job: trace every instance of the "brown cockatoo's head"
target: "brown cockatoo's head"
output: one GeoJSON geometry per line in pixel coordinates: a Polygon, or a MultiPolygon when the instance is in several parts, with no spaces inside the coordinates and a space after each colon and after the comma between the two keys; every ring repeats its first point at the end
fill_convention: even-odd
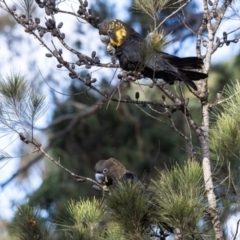
{"type": "Polygon", "coordinates": [[[128,170],[117,160],[113,158],[109,158],[108,160],[101,160],[97,162],[94,169],[95,171],[95,178],[97,182],[101,184],[105,184],[109,186],[115,184],[119,181],[122,182],[129,179],[132,181],[138,180],[137,179],[136,175],[132,173],[128,170]]]}

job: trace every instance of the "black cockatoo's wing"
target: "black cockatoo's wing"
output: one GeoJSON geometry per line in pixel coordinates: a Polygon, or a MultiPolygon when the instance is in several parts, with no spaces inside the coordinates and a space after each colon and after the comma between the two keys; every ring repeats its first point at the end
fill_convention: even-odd
{"type": "Polygon", "coordinates": [[[120,182],[124,183],[128,181],[130,181],[130,183],[135,183],[140,181],[137,176],[137,175],[129,171],[125,173],[119,180],[120,182]]]}
{"type": "MultiPolygon", "coordinates": [[[[145,64],[145,68],[143,74],[145,76],[152,78],[161,78],[165,81],[171,83],[177,80],[183,81],[190,86],[195,90],[197,90],[197,88],[193,81],[185,74],[184,70],[182,71],[177,67],[171,64],[169,60],[169,56],[167,54],[167,58],[165,58],[166,54],[157,53],[153,53],[146,58],[145,64]]],[[[174,55],[174,59],[173,61],[177,62],[177,61],[174,55]]]]}
{"type": "MultiPolygon", "coordinates": [[[[184,69],[195,69],[202,65],[202,60],[197,60],[195,66],[193,64],[193,59],[199,59],[195,57],[186,59],[184,62],[184,59],[161,52],[156,52],[148,51],[147,45],[145,40],[142,36],[135,32],[134,31],[123,43],[120,47],[116,48],[115,55],[119,59],[120,67],[125,70],[130,71],[141,71],[144,77],[153,78],[161,78],[165,81],[170,83],[176,80],[184,81],[194,89],[197,90],[196,86],[191,79],[191,77],[184,73],[184,69]],[[183,67],[183,72],[179,68],[183,67]]],[[[202,75],[201,78],[196,79],[202,79],[202,75]]],[[[196,72],[192,72],[192,74],[196,72]]]]}
{"type": "Polygon", "coordinates": [[[119,59],[120,67],[125,70],[128,71],[140,71],[144,68],[143,57],[143,50],[145,47],[145,41],[143,37],[142,39],[142,36],[135,32],[136,33],[131,34],[130,37],[125,40],[120,47],[117,47],[115,53],[116,57],[119,59]]]}

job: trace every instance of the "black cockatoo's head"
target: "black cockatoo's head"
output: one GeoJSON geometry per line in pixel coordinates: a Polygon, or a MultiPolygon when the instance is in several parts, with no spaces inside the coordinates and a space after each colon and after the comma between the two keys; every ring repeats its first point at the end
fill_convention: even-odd
{"type": "Polygon", "coordinates": [[[95,178],[98,183],[103,184],[110,186],[111,185],[115,185],[118,181],[123,182],[127,180],[136,181],[138,180],[135,174],[132,173],[128,170],[117,160],[113,158],[111,158],[107,160],[102,160],[98,161],[94,168],[95,172],[95,178]]]}
{"type": "Polygon", "coordinates": [[[95,178],[97,182],[101,184],[112,185],[114,181],[118,181],[127,171],[127,169],[117,160],[113,158],[111,158],[107,160],[102,160],[98,161],[94,168],[95,172],[95,178]]]}
{"type": "Polygon", "coordinates": [[[99,32],[100,38],[103,43],[107,45],[115,48],[121,46],[124,41],[128,36],[130,34],[134,31],[132,28],[120,20],[115,19],[113,20],[109,20],[111,21],[105,20],[99,27],[99,32]]]}

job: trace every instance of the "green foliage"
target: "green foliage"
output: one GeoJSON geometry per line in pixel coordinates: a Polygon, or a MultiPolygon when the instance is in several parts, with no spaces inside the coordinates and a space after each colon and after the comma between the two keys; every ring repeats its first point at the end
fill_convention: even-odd
{"type": "Polygon", "coordinates": [[[14,107],[22,101],[24,100],[27,88],[27,81],[24,75],[16,74],[12,74],[8,76],[7,75],[6,79],[1,79],[0,84],[0,90],[1,96],[6,98],[7,101],[11,107],[14,107]]]}
{"type": "Polygon", "coordinates": [[[106,235],[105,233],[105,238],[103,239],[109,240],[116,239],[121,240],[125,240],[126,238],[124,236],[124,231],[120,225],[119,223],[111,221],[109,221],[106,225],[105,231],[106,235]]]}
{"type": "Polygon", "coordinates": [[[3,79],[1,79],[0,84],[0,101],[1,99],[0,108],[0,121],[2,125],[18,133],[22,131],[29,134],[30,129],[32,132],[33,125],[40,117],[46,109],[45,98],[44,94],[40,94],[34,89],[30,85],[27,81],[26,76],[19,74],[12,74],[3,79]]]}
{"type": "Polygon", "coordinates": [[[125,233],[126,239],[131,239],[127,237],[130,237],[133,239],[144,239],[144,232],[149,226],[151,222],[149,218],[151,213],[150,209],[151,207],[151,202],[148,195],[143,187],[143,185],[139,182],[133,184],[129,181],[123,184],[119,183],[116,188],[112,189],[111,194],[107,200],[107,206],[111,209],[111,214],[110,216],[113,221],[119,223],[123,228],[125,233]]]}
{"type": "Polygon", "coordinates": [[[65,229],[64,233],[65,240],[67,235],[69,237],[66,239],[83,239],[81,240],[101,239],[101,234],[103,227],[103,222],[105,215],[105,205],[100,201],[95,198],[91,199],[93,200],[88,199],[77,201],[70,201],[69,205],[67,209],[69,213],[71,219],[73,223],[71,226],[65,226],[66,230],[65,229]]]}
{"type": "MultiPolygon", "coordinates": [[[[73,200],[69,202],[67,209],[70,221],[65,224],[58,224],[58,233],[61,239],[77,240],[77,239],[86,240],[101,240],[105,239],[109,240],[116,239],[123,240],[127,239],[136,240],[146,240],[150,238],[149,232],[151,224],[156,224],[166,229],[170,227],[179,228],[182,230],[184,235],[196,233],[196,224],[204,215],[204,205],[205,201],[202,186],[202,171],[200,165],[194,161],[189,161],[182,166],[177,164],[170,170],[166,170],[161,172],[156,180],[152,180],[152,185],[149,190],[144,188],[141,182],[131,183],[130,181],[118,184],[110,189],[110,194],[104,199],[88,198],[77,201],[73,200]]],[[[36,229],[41,229],[41,225],[46,226],[44,222],[36,221],[40,225],[36,229]]],[[[32,222],[28,219],[36,219],[36,217],[30,217],[23,221],[24,222],[32,222]]],[[[22,224],[19,220],[17,227],[22,227],[22,224]]],[[[26,206],[22,211],[28,211],[29,207],[26,206]]],[[[16,213],[16,218],[22,215],[16,213]]],[[[16,226],[14,231],[16,233],[16,226]]]]}
{"type": "MultiPolygon", "coordinates": [[[[169,158],[186,159],[186,153],[180,149],[185,147],[185,142],[175,133],[169,135],[169,129],[164,125],[154,121],[136,108],[134,105],[117,104],[112,103],[107,106],[103,105],[97,112],[86,118],[82,118],[76,122],[70,131],[53,139],[51,143],[51,150],[50,155],[60,160],[63,165],[77,174],[89,177],[94,177],[93,169],[97,161],[101,159],[107,159],[110,157],[115,157],[129,169],[141,177],[144,172],[152,176],[157,173],[151,168],[154,158],[156,168],[161,169],[166,165],[175,162],[169,158]]],[[[79,200],[79,196],[83,197],[90,196],[99,196],[100,194],[92,189],[91,183],[79,183],[67,173],[61,170],[55,171],[57,167],[50,164],[46,167],[51,174],[48,175],[39,189],[31,196],[30,200],[31,204],[36,204],[40,206],[49,213],[49,221],[53,219],[58,221],[59,217],[70,215],[66,211],[66,204],[70,198],[79,200]]],[[[70,128],[75,116],[84,113],[85,109],[80,110],[71,106],[62,104],[56,109],[54,119],[60,118],[65,115],[72,115],[73,119],[62,121],[53,127],[53,135],[70,128]]],[[[68,99],[66,102],[74,101],[82,104],[87,108],[98,100],[95,96],[88,92],[88,98],[83,94],[76,95],[68,99]]],[[[176,122],[176,126],[184,131],[184,119],[178,116],[181,115],[175,112],[176,122]]],[[[81,92],[85,92],[83,88],[76,87],[72,85],[68,92],[72,95],[81,92]]],[[[135,96],[135,89],[130,88],[122,90],[131,96],[135,96]]],[[[157,98],[159,98],[159,93],[155,92],[157,98]]],[[[156,107],[155,109],[160,111],[161,109],[156,107]]]]}
{"type": "Polygon", "coordinates": [[[147,41],[148,39],[147,52],[148,52],[154,56],[154,54],[158,53],[163,50],[163,49],[167,44],[166,39],[164,35],[163,31],[160,32],[154,31],[148,34],[148,36],[147,41]]]}
{"type": "Polygon", "coordinates": [[[239,109],[240,101],[240,85],[238,81],[234,81],[232,85],[228,85],[224,92],[224,96],[227,100],[221,105],[222,111],[216,115],[216,122],[213,126],[210,131],[210,145],[212,152],[215,152],[220,157],[220,161],[233,155],[235,159],[240,157],[240,138],[239,134],[240,128],[240,113],[239,109]]]}
{"type": "Polygon", "coordinates": [[[14,239],[23,240],[31,240],[35,239],[44,240],[53,240],[52,231],[51,226],[47,225],[44,218],[42,217],[39,209],[33,208],[27,205],[23,205],[19,207],[18,206],[18,211],[16,213],[14,218],[9,227],[10,233],[13,235],[14,239]]]}
{"type": "Polygon", "coordinates": [[[143,12],[147,14],[152,17],[154,17],[155,13],[155,12],[159,11],[159,12],[168,4],[170,0],[134,0],[133,3],[133,9],[143,12]]]}
{"type": "Polygon", "coordinates": [[[205,210],[204,201],[205,203],[204,194],[202,174],[202,169],[198,162],[194,161],[188,161],[182,166],[176,164],[171,170],[165,169],[167,170],[162,171],[157,179],[152,181],[153,184],[152,191],[155,192],[154,199],[157,204],[158,208],[158,220],[176,228],[180,228],[183,232],[185,234],[193,233],[196,229],[196,225],[200,219],[204,216],[204,208],[205,210]]]}
{"type": "Polygon", "coordinates": [[[219,184],[218,193],[224,203],[225,208],[222,217],[226,219],[228,215],[232,210],[234,206],[240,206],[239,200],[240,188],[239,166],[240,162],[240,139],[239,135],[240,129],[240,114],[239,110],[240,98],[240,83],[236,80],[230,85],[228,85],[223,93],[223,102],[221,105],[221,111],[216,112],[215,117],[216,122],[212,126],[210,130],[210,140],[209,140],[213,163],[215,164],[215,168],[218,173],[215,177],[216,182],[219,184]],[[230,194],[232,196],[226,199],[226,195],[230,194]],[[222,181],[222,179],[229,179],[226,181],[222,181]]]}

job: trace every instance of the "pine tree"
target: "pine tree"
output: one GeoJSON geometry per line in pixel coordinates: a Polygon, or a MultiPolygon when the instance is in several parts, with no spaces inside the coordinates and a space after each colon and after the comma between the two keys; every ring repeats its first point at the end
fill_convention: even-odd
{"type": "MultiPolygon", "coordinates": [[[[39,189],[40,197],[46,192],[47,197],[42,197],[40,209],[26,205],[19,207],[10,226],[13,236],[18,239],[164,239],[168,233],[176,239],[223,239],[232,234],[232,239],[237,239],[239,221],[235,233],[224,233],[223,226],[227,216],[231,216],[232,206],[238,206],[239,184],[237,171],[239,150],[238,112],[240,86],[237,81],[230,85],[211,103],[209,96],[208,79],[199,80],[197,91],[178,83],[173,86],[166,85],[153,78],[149,83],[135,81],[138,73],[124,71],[117,75],[116,81],[112,81],[107,78],[101,81],[96,78],[92,69],[105,68],[117,69],[118,65],[115,58],[111,57],[111,63],[102,63],[95,50],[88,54],[69,45],[67,37],[62,29],[64,22],[57,22],[55,15],[66,14],[79,18],[97,31],[100,18],[88,5],[87,1],[79,0],[78,8],[71,12],[64,10],[62,3],[50,0],[42,1],[36,0],[36,4],[31,0],[21,1],[21,9],[15,6],[11,6],[4,0],[0,0],[0,7],[13,17],[24,29],[26,33],[34,36],[48,52],[46,57],[56,60],[57,68],[64,69],[69,73],[70,79],[77,79],[81,87],[72,85],[71,94],[80,90],[86,94],[72,98],[81,103],[82,111],[76,112],[72,104],[68,109],[58,107],[53,125],[60,123],[50,141],[53,145],[59,143],[61,147],[55,147],[49,155],[44,149],[40,141],[36,139],[34,132],[34,123],[46,110],[45,97],[30,85],[25,76],[18,74],[13,74],[0,81],[1,106],[0,111],[0,121],[4,128],[17,134],[22,142],[31,146],[58,167],[62,174],[51,175],[48,179],[49,189],[44,185],[39,189]],[[78,165],[78,156],[74,155],[79,143],[89,148],[83,159],[88,160],[96,145],[95,138],[91,139],[90,133],[95,130],[96,123],[107,124],[117,132],[117,126],[121,125],[122,117],[118,112],[113,112],[113,105],[119,112],[123,110],[125,118],[130,118],[134,125],[139,150],[143,152],[148,148],[146,144],[155,140],[148,140],[165,131],[166,135],[174,133],[183,140],[187,154],[178,158],[179,163],[165,165],[156,175],[142,180],[143,189],[138,183],[121,183],[109,189],[92,179],[71,170],[78,165]],[[101,198],[85,198],[78,200],[69,200],[75,187],[62,181],[65,177],[75,179],[79,182],[90,182],[103,192],[101,198]],[[64,192],[69,201],[68,205],[57,209],[60,214],[66,214],[71,221],[56,220],[54,204],[54,200],[64,192]],[[150,123],[149,131],[142,139],[140,136],[140,122],[142,115],[138,112],[142,112],[150,123]],[[36,15],[33,19],[35,7],[45,11],[46,19],[41,19],[36,15]],[[110,109],[107,114],[95,114],[103,105],[110,109]],[[151,129],[153,122],[160,126],[159,133],[151,129]],[[74,60],[69,61],[63,53],[68,50],[74,60]],[[42,214],[42,210],[48,210],[49,217],[46,221],[42,214]],[[59,157],[67,159],[76,158],[71,162],[59,161],[59,157]],[[210,112],[214,112],[214,123],[210,122],[210,112]],[[79,130],[84,133],[84,137],[75,133],[79,130]],[[224,206],[224,211],[220,212],[220,202],[224,206]],[[62,44],[64,51],[60,48],[58,44],[62,44]],[[129,93],[136,97],[129,98],[129,93]],[[66,141],[62,139],[68,134],[66,141]],[[68,149],[69,154],[62,150],[68,149]],[[168,131],[162,125],[169,127],[168,131]],[[85,121],[89,115],[93,115],[85,121]],[[203,224],[199,225],[200,220],[203,224]]],[[[204,72],[209,73],[212,54],[221,47],[226,47],[239,41],[239,35],[230,39],[229,35],[233,32],[237,32],[239,28],[223,33],[221,38],[217,37],[217,31],[224,17],[228,16],[227,9],[237,16],[236,4],[231,0],[217,1],[203,1],[203,14],[196,14],[194,19],[185,15],[191,10],[190,1],[155,1],[135,0],[132,8],[148,15],[148,22],[153,22],[150,36],[162,36],[163,32],[158,29],[165,27],[168,31],[171,24],[179,23],[179,29],[187,28],[196,33],[196,52],[198,57],[204,59],[204,72]]],[[[139,151],[131,152],[131,127],[127,127],[123,133],[116,134],[113,139],[101,142],[97,147],[104,149],[112,141],[119,144],[125,144],[118,140],[119,136],[123,136],[128,145],[125,152],[121,152],[120,158],[131,159],[144,167],[144,159],[139,151]]],[[[30,200],[30,206],[40,199],[37,193],[30,200]]],[[[2,152],[1,160],[12,158],[7,153],[2,152]]],[[[167,154],[171,156],[172,148],[166,144],[167,154]]],[[[154,45],[154,51],[161,51],[160,45],[154,45]]],[[[98,137],[104,139],[105,130],[98,137]]],[[[171,135],[168,142],[173,143],[171,135]]],[[[152,170],[151,164],[146,165],[152,170]]],[[[141,19],[136,14],[135,19],[141,19]]],[[[151,160],[154,154],[149,154],[151,160]]],[[[83,39],[85,34],[80,34],[83,39]]]]}

